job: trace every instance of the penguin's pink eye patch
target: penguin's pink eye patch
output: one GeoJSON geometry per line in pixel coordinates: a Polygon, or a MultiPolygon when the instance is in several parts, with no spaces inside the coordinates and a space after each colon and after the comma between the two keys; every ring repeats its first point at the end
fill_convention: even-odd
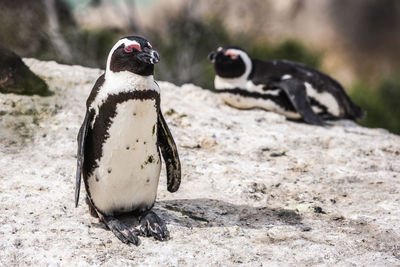
{"type": "Polygon", "coordinates": [[[237,54],[230,50],[227,50],[225,53],[226,56],[230,56],[231,59],[237,59],[238,58],[238,54],[237,54]]]}
{"type": "Polygon", "coordinates": [[[141,46],[138,44],[134,44],[126,46],[125,45],[124,51],[128,53],[130,53],[134,51],[134,49],[139,50],[137,51],[141,51],[141,46]]]}

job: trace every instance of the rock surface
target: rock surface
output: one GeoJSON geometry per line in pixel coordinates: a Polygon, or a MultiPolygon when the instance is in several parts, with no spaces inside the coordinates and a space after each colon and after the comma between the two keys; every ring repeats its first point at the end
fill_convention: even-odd
{"type": "Polygon", "coordinates": [[[26,59],[25,63],[35,72],[46,80],[55,95],[44,98],[1,94],[0,110],[0,265],[106,265],[221,266],[244,265],[248,266],[295,265],[400,265],[400,137],[379,129],[366,129],[348,121],[339,121],[330,127],[324,128],[288,121],[280,115],[259,110],[239,111],[223,104],[220,99],[209,91],[190,85],[178,87],[166,82],[159,82],[162,92],[162,108],[179,148],[183,171],[181,189],[172,195],[166,191],[165,168],[162,172],[155,211],[167,222],[172,238],[165,243],[142,237],[140,247],[122,244],[94,218],[90,216],[82,192],[79,208],[74,208],[74,179],[76,160],[76,135],[84,115],[84,104],[96,78],[101,74],[100,70],[26,59]]]}

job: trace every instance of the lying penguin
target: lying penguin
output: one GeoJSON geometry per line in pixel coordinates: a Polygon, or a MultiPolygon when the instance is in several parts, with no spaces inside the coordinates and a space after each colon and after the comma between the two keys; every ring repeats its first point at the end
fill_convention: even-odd
{"type": "Polygon", "coordinates": [[[170,236],[165,224],[154,212],[150,211],[155,202],[161,166],[160,150],[166,164],[167,176],[167,189],[171,192],[177,191],[180,185],[181,169],[176,145],[160,110],[160,89],[153,78],[154,64],[159,61],[159,55],[152,47],[148,41],[140,37],[132,36],[120,39],[111,50],[109,54],[105,73],[98,78],[87,100],[85,118],[78,135],[78,148],[75,201],[78,206],[81,178],[83,176],[89,208],[92,215],[99,218],[122,242],[127,243],[139,244],[138,235],[147,236],[152,236],[159,240],[166,240],[170,236]],[[122,214],[131,214],[139,217],[139,228],[129,227],[120,221],[116,216],[122,214]]]}
{"type": "Polygon", "coordinates": [[[224,101],[231,106],[242,109],[259,108],[283,114],[290,119],[302,119],[306,122],[315,125],[324,125],[323,120],[345,118],[354,120],[362,118],[364,114],[361,108],[354,104],[339,83],[330,77],[316,70],[299,63],[283,60],[263,61],[256,59],[251,59],[245,51],[237,47],[228,46],[220,47],[215,51],[211,52],[208,57],[213,63],[216,74],[214,85],[217,92],[222,94],[224,101]]]}

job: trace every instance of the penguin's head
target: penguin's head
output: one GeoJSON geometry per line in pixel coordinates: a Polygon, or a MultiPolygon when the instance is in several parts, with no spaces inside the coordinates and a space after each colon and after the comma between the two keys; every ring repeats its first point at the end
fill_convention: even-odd
{"type": "Polygon", "coordinates": [[[247,53],[242,49],[238,47],[230,46],[225,46],[223,47],[219,47],[216,51],[212,51],[208,56],[208,59],[214,64],[214,68],[217,75],[223,78],[236,78],[241,77],[250,73],[251,69],[251,60],[247,53]]]}
{"type": "Polygon", "coordinates": [[[141,37],[135,36],[129,36],[120,39],[113,47],[110,52],[107,61],[107,67],[106,72],[117,72],[126,71],[134,73],[142,76],[146,76],[153,75],[154,71],[154,64],[159,62],[160,58],[157,51],[153,50],[151,44],[145,39],[141,37]]]}

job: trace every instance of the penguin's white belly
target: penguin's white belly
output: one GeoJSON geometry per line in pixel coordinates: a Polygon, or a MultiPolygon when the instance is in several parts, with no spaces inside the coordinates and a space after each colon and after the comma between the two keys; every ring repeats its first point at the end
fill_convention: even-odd
{"type": "Polygon", "coordinates": [[[123,103],[117,104],[115,117],[111,120],[111,124],[108,130],[108,137],[102,147],[102,156],[97,163],[98,167],[94,171],[92,175],[88,180],[89,189],[91,197],[96,207],[109,216],[115,212],[124,212],[139,209],[146,209],[151,208],[155,200],[156,196],[161,166],[161,162],[157,145],[157,111],[155,105],[155,100],[145,99],[147,100],[129,100],[123,103]]]}
{"type": "Polygon", "coordinates": [[[249,97],[227,93],[223,93],[222,96],[223,100],[228,104],[234,107],[242,109],[259,108],[269,111],[275,112],[283,115],[289,118],[295,119],[300,118],[300,114],[296,112],[289,111],[280,106],[273,101],[268,99],[265,99],[249,97]]]}

